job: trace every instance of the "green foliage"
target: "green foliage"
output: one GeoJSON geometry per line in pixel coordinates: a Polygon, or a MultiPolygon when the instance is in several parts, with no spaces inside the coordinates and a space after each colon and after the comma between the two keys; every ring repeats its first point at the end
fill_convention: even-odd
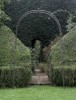
{"type": "MultiPolygon", "coordinates": [[[[25,17],[27,18],[24,18],[20,24],[17,37],[21,40],[23,44],[29,47],[32,46],[30,47],[34,47],[35,42],[36,40],[40,40],[42,48],[46,46],[50,43],[50,41],[54,40],[56,37],[56,35],[59,35],[59,31],[57,25],[55,21],[47,15],[45,14],[30,14],[32,15],[25,17]]],[[[12,19],[11,22],[7,23],[15,34],[16,25],[19,19],[26,11],[31,10],[37,9],[37,7],[39,8],[41,4],[42,6],[45,2],[48,9],[50,10],[48,11],[53,11],[55,15],[59,20],[61,24],[62,28],[62,32],[65,34],[67,29],[66,27],[68,23],[67,22],[69,15],[69,13],[67,11],[63,10],[57,10],[61,8],[58,7],[58,9],[54,10],[53,7],[54,9],[53,5],[57,3],[57,2],[53,1],[49,2],[51,1],[48,0],[49,4],[52,4],[50,3],[53,2],[52,8],[53,9],[49,8],[49,7],[47,3],[46,2],[46,0],[42,3],[39,2],[41,1],[33,1],[31,0],[30,2],[27,0],[11,0],[11,2],[5,6],[5,10],[6,12],[11,18],[12,19]],[[34,9],[33,8],[34,6],[34,9]]],[[[48,10],[44,7],[43,5],[43,9],[44,9],[48,10]]],[[[58,3],[59,5],[59,2],[58,3]]]]}
{"type": "Polygon", "coordinates": [[[72,28],[73,29],[75,27],[76,23],[74,19],[76,17],[73,16],[69,18],[68,23],[68,27],[67,25],[68,29],[69,33],[70,32],[72,28]]]}
{"type": "Polygon", "coordinates": [[[53,66],[53,70],[52,74],[50,69],[48,73],[49,78],[52,83],[52,85],[61,86],[63,86],[63,79],[64,81],[64,85],[67,86],[76,86],[76,66],[75,65],[70,67],[64,66],[61,67],[61,68],[53,66]],[[62,67],[63,67],[63,68],[62,69],[62,67]]]}
{"type": "Polygon", "coordinates": [[[3,23],[8,20],[10,20],[10,19],[6,14],[4,11],[4,3],[8,1],[9,0],[0,0],[0,27],[5,24],[3,23]]]}
{"type": "Polygon", "coordinates": [[[48,75],[50,79],[53,84],[53,85],[62,86],[63,84],[63,80],[64,78],[64,82],[65,86],[76,86],[76,26],[73,26],[75,27],[71,29],[71,31],[64,36],[63,35],[62,41],[63,42],[59,41],[54,45],[52,46],[51,51],[50,58],[51,56],[51,62],[53,66],[53,68],[52,70],[50,66],[50,70],[48,71],[48,75]]]}
{"type": "Polygon", "coordinates": [[[76,16],[73,16],[72,22],[73,21],[75,24],[76,22],[76,16]]]}
{"type": "Polygon", "coordinates": [[[12,87],[13,85],[13,81],[14,83],[14,87],[24,87],[29,84],[29,82],[31,78],[31,74],[32,74],[30,69],[26,66],[27,67],[21,67],[23,66],[19,67],[12,68],[8,67],[1,67],[0,70],[0,87],[12,87]]]}
{"type": "MultiPolygon", "coordinates": [[[[9,28],[5,26],[2,26],[0,30],[0,66],[7,66],[13,64],[14,58],[14,54],[15,46],[14,42],[15,44],[15,36],[9,28]]],[[[17,44],[16,53],[15,57],[16,55],[16,62],[17,66],[20,65],[24,64],[23,63],[27,64],[25,63],[30,63],[30,52],[28,48],[26,48],[17,38],[17,44]]]]}
{"type": "MultiPolygon", "coordinates": [[[[68,21],[70,18],[71,14],[66,10],[60,10],[62,9],[55,11],[54,14],[58,19],[61,25],[62,31],[62,33],[63,35],[67,33],[68,29],[67,30],[68,23],[69,25],[68,21]]],[[[55,28],[56,30],[57,25],[55,28]]],[[[57,31],[57,33],[58,33],[58,32],[57,31]]],[[[56,34],[56,33],[55,32],[55,34],[56,34]]]]}
{"type": "Polygon", "coordinates": [[[64,60],[62,62],[63,65],[71,65],[76,64],[76,26],[72,29],[71,30],[71,31],[65,35],[62,39],[62,45],[60,41],[58,42],[53,46],[52,45],[51,52],[51,63],[56,66],[60,65],[61,64],[61,60],[64,60]],[[61,58],[62,55],[62,59],[61,58]],[[61,45],[63,46],[60,46],[61,45]],[[62,50],[61,49],[62,47],[62,50]],[[62,54],[61,53],[62,51],[62,54]]]}

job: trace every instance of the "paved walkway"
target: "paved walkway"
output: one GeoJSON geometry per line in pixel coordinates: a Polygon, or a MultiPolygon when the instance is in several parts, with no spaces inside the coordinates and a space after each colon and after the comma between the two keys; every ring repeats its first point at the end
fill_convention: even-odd
{"type": "Polygon", "coordinates": [[[36,68],[35,73],[32,77],[30,84],[35,85],[47,85],[51,84],[48,77],[46,73],[41,73],[41,71],[37,69],[36,68]]]}

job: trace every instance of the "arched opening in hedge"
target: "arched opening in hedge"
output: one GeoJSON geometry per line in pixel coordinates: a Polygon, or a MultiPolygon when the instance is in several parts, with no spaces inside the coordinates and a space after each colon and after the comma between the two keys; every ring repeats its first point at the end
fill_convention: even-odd
{"type": "MultiPolygon", "coordinates": [[[[14,55],[14,68],[16,65],[16,52],[17,38],[19,33],[18,32],[19,26],[21,22],[25,17],[26,19],[26,15],[27,17],[28,15],[37,13],[38,14],[45,14],[52,18],[53,18],[53,19],[56,23],[58,27],[59,31],[60,47],[61,60],[61,64],[63,62],[62,59],[62,33],[61,26],[59,21],[55,16],[54,14],[48,11],[44,10],[33,10],[29,11],[22,15],[18,22],[17,21],[16,31],[15,35],[16,33],[15,42],[14,55]]],[[[30,46],[32,51],[32,48],[34,48],[36,40],[40,40],[41,39],[37,36],[38,37],[33,37],[28,46],[29,48],[30,46]]],[[[50,59],[48,54],[48,60],[47,58],[48,64],[49,67],[50,65],[50,59]]],[[[63,80],[63,86],[64,84],[64,78],[63,80]]],[[[52,72],[52,68],[51,66],[51,70],[52,72]]],[[[13,80],[14,82],[14,78],[13,76],[13,80]]],[[[21,37],[24,38],[24,37],[25,36],[21,37]]],[[[42,42],[41,40],[40,42],[42,42]]],[[[27,36],[27,38],[28,38],[28,37],[27,36]]],[[[46,36],[46,38],[47,38],[47,37],[46,36]]],[[[47,42],[47,41],[46,40],[46,42],[47,42]]],[[[25,42],[25,44],[26,44],[26,43],[25,42]]],[[[32,66],[32,68],[33,68],[33,67],[32,66]]],[[[34,70],[33,69],[33,71],[34,71],[34,70]]]]}

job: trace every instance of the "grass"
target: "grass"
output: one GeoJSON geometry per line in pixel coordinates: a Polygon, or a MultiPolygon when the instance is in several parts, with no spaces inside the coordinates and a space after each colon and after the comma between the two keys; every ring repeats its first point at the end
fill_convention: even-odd
{"type": "Polygon", "coordinates": [[[65,88],[65,89],[60,87],[56,87],[44,86],[30,86],[32,87],[17,89],[0,89],[0,100],[76,100],[76,88],[65,88]]]}

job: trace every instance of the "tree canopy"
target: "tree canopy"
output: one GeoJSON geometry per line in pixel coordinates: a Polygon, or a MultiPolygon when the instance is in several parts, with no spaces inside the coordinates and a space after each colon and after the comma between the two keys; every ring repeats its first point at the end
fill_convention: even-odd
{"type": "Polygon", "coordinates": [[[8,16],[4,11],[4,3],[8,1],[6,0],[0,0],[0,26],[1,28],[2,24],[3,26],[5,21],[10,19],[8,16]]]}
{"type": "MultiPolygon", "coordinates": [[[[74,9],[75,9],[75,5],[72,1],[72,0],[68,1],[70,0],[62,1],[64,0],[9,0],[11,1],[7,4],[5,4],[5,12],[11,17],[11,21],[8,23],[7,24],[12,30],[15,34],[16,26],[16,25],[19,19],[26,11],[30,10],[34,10],[39,8],[40,9],[48,10],[52,12],[53,12],[60,22],[60,23],[62,27],[62,31],[64,35],[67,31],[67,28],[66,27],[68,23],[67,24],[68,17],[69,19],[69,15],[68,11],[65,11],[65,9],[71,11],[72,14],[75,10],[74,9]],[[73,6],[73,10],[70,10],[71,6],[72,8],[73,6]],[[61,9],[63,10],[60,10],[61,9]]],[[[34,44],[36,40],[40,40],[42,45],[42,47],[43,47],[49,44],[50,42],[51,41],[56,38],[57,35],[59,35],[59,31],[56,23],[53,19],[48,16],[44,14],[43,15],[41,14],[37,15],[39,14],[30,14],[32,15],[28,16],[23,20],[22,21],[19,28],[18,33],[18,37],[25,45],[30,47],[30,46],[34,47],[34,44]]]]}

